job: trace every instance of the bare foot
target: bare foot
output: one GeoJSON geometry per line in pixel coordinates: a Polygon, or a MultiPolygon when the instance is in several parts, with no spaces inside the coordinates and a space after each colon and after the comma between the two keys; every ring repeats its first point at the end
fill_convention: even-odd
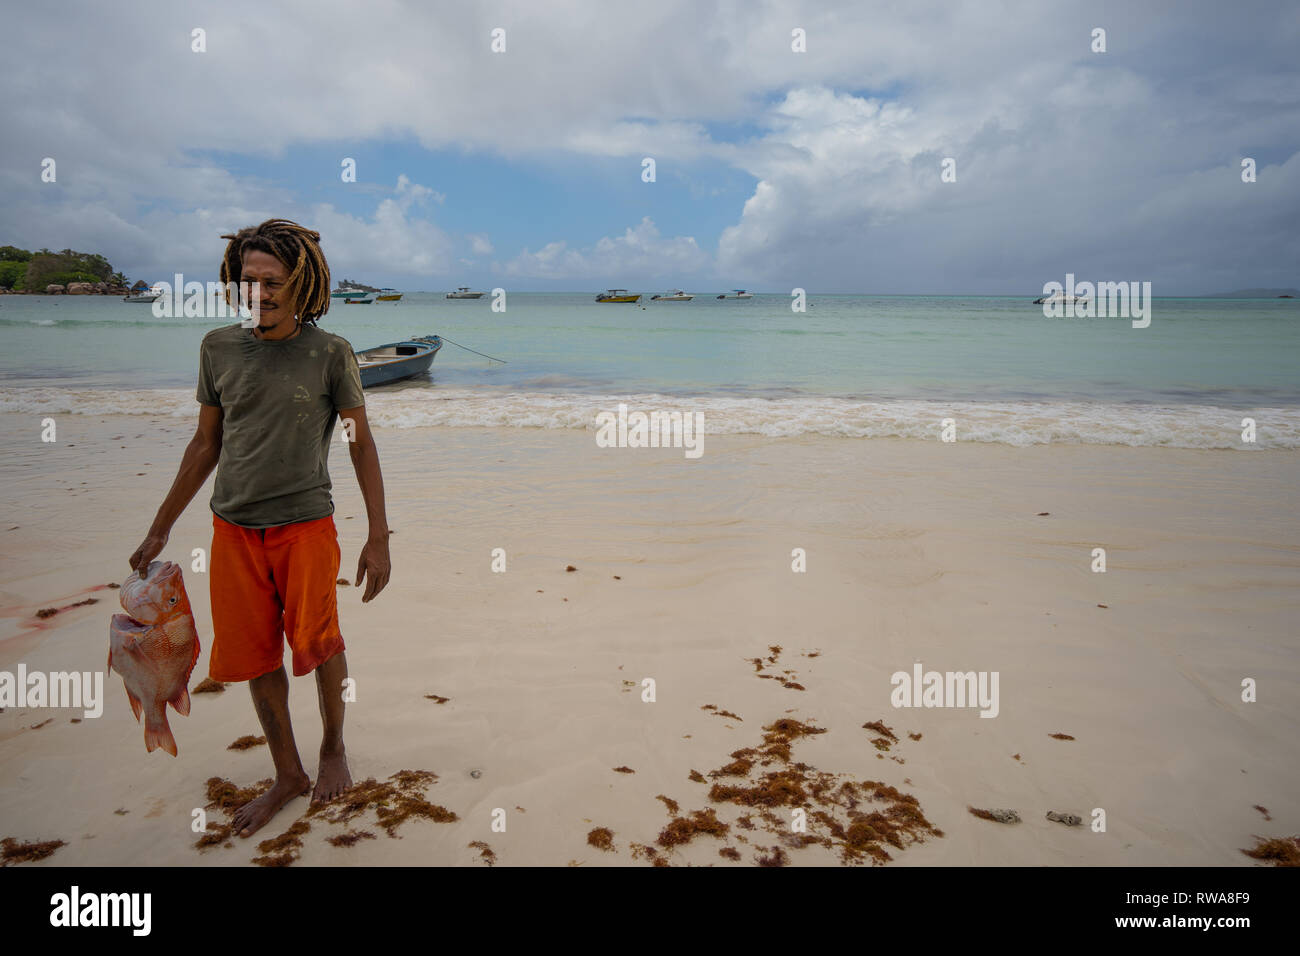
{"type": "Polygon", "coordinates": [[[348,767],[344,750],[341,747],[338,751],[320,752],[320,763],[316,785],[312,797],[312,803],[325,802],[333,799],[351,787],[353,783],[348,767]]]}
{"type": "Polygon", "coordinates": [[[279,777],[268,791],[243,806],[236,811],[232,820],[232,829],[246,839],[263,826],[289,801],[305,792],[310,785],[310,780],[304,772],[288,777],[279,777]]]}

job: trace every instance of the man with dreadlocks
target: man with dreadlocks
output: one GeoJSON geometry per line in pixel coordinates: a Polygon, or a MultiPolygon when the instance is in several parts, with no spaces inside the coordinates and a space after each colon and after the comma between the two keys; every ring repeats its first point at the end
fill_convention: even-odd
{"type": "Polygon", "coordinates": [[[312,802],[332,799],[352,785],[342,738],[347,668],[335,604],[340,557],[327,461],[336,415],[343,418],[351,457],[366,506],[370,532],[359,558],[356,585],[368,580],[363,602],[369,602],[389,582],[390,560],[382,478],[377,451],[367,422],[357,360],[347,340],[316,328],[330,301],[330,274],[316,233],[288,220],[273,219],[221,238],[229,239],[220,273],[222,284],[257,283],[261,299],[254,327],[235,324],[210,331],[202,341],[197,398],[201,405],[196,434],[186,449],[176,478],[140,548],[129,558],[132,568],[143,571],[165,545],[174,522],[216,467],[212,505],[214,532],[209,562],[213,634],[209,677],[222,682],[247,681],[277,772],[272,788],[237,811],[232,826],[242,837],[250,836],[311,784],[296,749],[288,707],[288,681],[283,663],[285,638],[291,647],[294,676],[315,672],[324,733],[312,802]]]}

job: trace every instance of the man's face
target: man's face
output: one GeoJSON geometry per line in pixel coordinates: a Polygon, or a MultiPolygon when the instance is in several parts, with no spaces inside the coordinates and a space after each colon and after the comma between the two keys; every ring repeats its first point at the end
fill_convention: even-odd
{"type": "Polygon", "coordinates": [[[271,254],[257,250],[251,250],[244,253],[242,259],[241,282],[259,283],[260,299],[260,313],[259,324],[253,328],[253,334],[260,338],[264,333],[276,331],[282,326],[292,330],[295,316],[295,303],[284,299],[289,271],[287,267],[271,254]]]}

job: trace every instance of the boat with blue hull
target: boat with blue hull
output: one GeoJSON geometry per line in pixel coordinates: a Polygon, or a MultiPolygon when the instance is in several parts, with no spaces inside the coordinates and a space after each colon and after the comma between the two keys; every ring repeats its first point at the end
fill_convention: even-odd
{"type": "Polygon", "coordinates": [[[438,335],[429,335],[387,344],[355,352],[358,362],[363,389],[369,388],[402,380],[428,371],[443,343],[438,335]]]}

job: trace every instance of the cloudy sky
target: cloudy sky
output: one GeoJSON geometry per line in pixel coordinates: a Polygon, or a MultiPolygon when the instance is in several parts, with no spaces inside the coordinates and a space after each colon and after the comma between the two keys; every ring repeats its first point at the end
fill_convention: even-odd
{"type": "Polygon", "coordinates": [[[745,2],[579,0],[452,3],[338,0],[82,3],[56,1],[7,9],[0,130],[0,244],[98,251],[133,278],[214,278],[225,232],[278,215],[318,228],[335,276],[416,290],[469,285],[520,290],[719,289],[891,293],[1029,293],[1073,271],[1079,279],[1151,281],[1157,296],[1300,284],[1300,2],[929,2],[745,2]],[[44,158],[55,159],[56,182],[41,182],[44,158]],[[1244,157],[1255,160],[1257,182],[1242,182],[1244,157]],[[343,159],[356,160],[356,182],[342,182],[343,159]],[[944,159],[954,159],[956,182],[941,181],[944,159]],[[806,53],[791,50],[796,28],[806,34],[806,53]],[[644,158],[655,160],[655,182],[643,182],[644,158]],[[1105,53],[1093,52],[1095,28],[1105,30],[1105,53]],[[491,49],[496,28],[504,29],[505,52],[491,49]],[[205,52],[193,51],[195,29],[204,30],[205,52]]]}

